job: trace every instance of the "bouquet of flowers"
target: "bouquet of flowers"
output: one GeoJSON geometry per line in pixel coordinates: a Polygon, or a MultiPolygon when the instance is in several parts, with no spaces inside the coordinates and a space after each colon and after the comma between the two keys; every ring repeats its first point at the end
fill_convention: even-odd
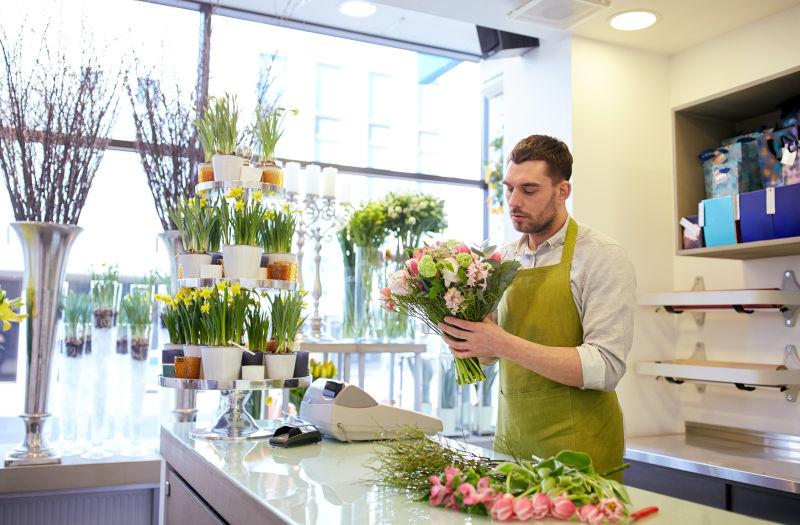
{"type": "MultiPolygon", "coordinates": [[[[387,309],[418,318],[437,334],[443,333],[438,326],[447,315],[479,323],[496,308],[504,292],[513,280],[520,265],[517,261],[502,261],[499,253],[493,247],[469,248],[455,239],[418,249],[404,267],[389,277],[388,287],[381,290],[381,299],[387,309]]],[[[485,376],[477,358],[458,358],[456,364],[458,385],[463,385],[483,381],[485,376]]]]}

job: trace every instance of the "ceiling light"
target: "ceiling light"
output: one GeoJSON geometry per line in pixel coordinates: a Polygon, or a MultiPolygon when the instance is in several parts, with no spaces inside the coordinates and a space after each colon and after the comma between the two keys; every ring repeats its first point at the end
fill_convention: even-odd
{"type": "Polygon", "coordinates": [[[647,11],[630,11],[615,15],[610,20],[610,25],[615,29],[625,31],[634,31],[644,29],[651,26],[657,22],[657,14],[647,11]]]}
{"type": "Polygon", "coordinates": [[[376,10],[376,6],[369,2],[361,0],[348,0],[341,3],[338,8],[339,12],[348,16],[362,18],[370,16],[374,14],[376,10]]]}

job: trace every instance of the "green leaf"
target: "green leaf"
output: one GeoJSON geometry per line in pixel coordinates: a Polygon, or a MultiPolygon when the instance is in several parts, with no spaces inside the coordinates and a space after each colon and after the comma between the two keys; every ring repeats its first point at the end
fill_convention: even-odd
{"type": "Polygon", "coordinates": [[[558,453],[555,457],[557,460],[568,466],[573,468],[578,471],[589,474],[594,474],[595,472],[590,455],[580,452],[566,450],[558,453]]]}

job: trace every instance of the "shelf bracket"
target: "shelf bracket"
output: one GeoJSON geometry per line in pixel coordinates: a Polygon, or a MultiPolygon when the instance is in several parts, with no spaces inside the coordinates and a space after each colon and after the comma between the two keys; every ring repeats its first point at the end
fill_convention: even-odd
{"type": "Polygon", "coordinates": [[[747,314],[751,314],[755,312],[751,309],[749,310],[745,308],[741,305],[732,305],[733,309],[738,313],[747,314]]]}
{"type": "MultiPolygon", "coordinates": [[[[694,283],[692,289],[694,291],[702,291],[706,289],[704,282],[704,278],[700,275],[695,277],[694,283]]],[[[692,315],[697,326],[700,327],[704,326],[705,318],[705,312],[692,312],[692,315]]],[[[703,357],[705,356],[704,349],[703,351],[703,357]]]]}
{"type": "MultiPolygon", "coordinates": [[[[800,356],[797,349],[794,345],[787,345],[785,349],[784,365],[789,369],[795,370],[796,369],[800,369],[800,356]]],[[[800,394],[800,385],[787,385],[784,391],[787,402],[796,402],[799,394],[800,394]]]]}
{"type": "MultiPolygon", "coordinates": [[[[788,270],[784,272],[782,285],[781,289],[784,291],[800,292],[800,286],[793,270],[788,270]]],[[[797,324],[798,313],[800,313],[800,308],[797,306],[785,306],[782,311],[785,326],[789,327],[793,327],[797,324]]],[[[796,400],[796,395],[794,397],[796,400]]]]}
{"type": "MultiPolygon", "coordinates": [[[[693,353],[689,359],[705,361],[707,358],[705,350],[704,343],[700,342],[697,342],[693,353]]],[[[701,394],[705,393],[706,389],[706,384],[702,383],[695,383],[696,391],[701,394]]],[[[702,280],[702,277],[699,278],[702,280]]]]}

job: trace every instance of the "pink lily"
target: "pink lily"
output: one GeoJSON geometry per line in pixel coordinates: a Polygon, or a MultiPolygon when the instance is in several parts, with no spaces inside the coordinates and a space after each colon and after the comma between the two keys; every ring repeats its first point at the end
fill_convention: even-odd
{"type": "Polygon", "coordinates": [[[460,506],[455,498],[455,493],[454,495],[451,491],[445,501],[444,509],[460,510],[460,506]]]}
{"type": "Polygon", "coordinates": [[[509,494],[501,494],[494,502],[491,508],[491,517],[499,521],[509,521],[515,518],[514,507],[515,499],[513,495],[509,494]]]}
{"type": "Polygon", "coordinates": [[[521,496],[515,499],[513,508],[516,518],[521,521],[528,521],[534,514],[534,507],[533,500],[530,498],[525,496],[521,496]]]}
{"type": "Polygon", "coordinates": [[[600,525],[605,521],[606,515],[594,505],[590,504],[586,504],[579,509],[578,512],[579,519],[584,522],[593,525],[600,525]]]}
{"type": "Polygon", "coordinates": [[[601,500],[598,505],[599,509],[611,523],[617,523],[623,516],[624,506],[620,500],[616,498],[606,498],[601,500]]]}
{"type": "Polygon", "coordinates": [[[532,498],[533,504],[533,517],[537,519],[542,519],[551,513],[552,505],[550,498],[546,494],[542,493],[538,493],[532,498]]]}
{"type": "Polygon", "coordinates": [[[564,495],[562,495],[551,499],[552,506],[551,511],[551,515],[557,519],[566,520],[570,518],[575,513],[576,509],[575,505],[569,498],[564,495]]]}

